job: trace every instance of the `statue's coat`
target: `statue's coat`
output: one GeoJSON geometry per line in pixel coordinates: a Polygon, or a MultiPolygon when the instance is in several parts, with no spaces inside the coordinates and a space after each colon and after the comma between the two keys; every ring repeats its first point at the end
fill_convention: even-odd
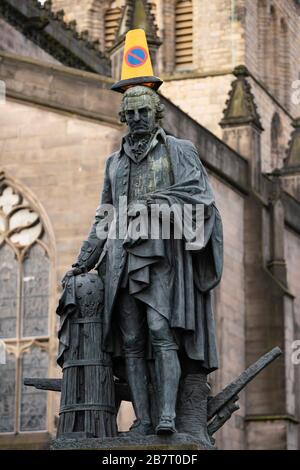
{"type": "MultiPolygon", "coordinates": [[[[215,326],[211,304],[211,291],[220,281],[223,264],[223,248],[222,225],[219,213],[215,205],[214,198],[207,174],[192,143],[169,136],[165,136],[165,142],[169,153],[173,174],[173,185],[146,195],[147,204],[155,203],[180,204],[203,204],[205,208],[205,228],[204,247],[199,251],[190,251],[185,249],[185,240],[145,240],[139,244],[133,244],[123,239],[108,239],[105,244],[106,256],[106,265],[104,323],[104,342],[108,350],[113,350],[113,334],[117,328],[117,324],[114,320],[114,306],[124,267],[127,259],[129,282],[129,292],[167,317],[188,358],[201,361],[201,365],[210,371],[218,367],[215,326]]],[[[113,204],[117,211],[120,196],[127,196],[130,176],[123,151],[118,151],[107,159],[101,204],[113,204]]],[[[88,241],[103,246],[104,240],[97,239],[96,228],[100,220],[99,212],[96,216],[88,241]]]]}

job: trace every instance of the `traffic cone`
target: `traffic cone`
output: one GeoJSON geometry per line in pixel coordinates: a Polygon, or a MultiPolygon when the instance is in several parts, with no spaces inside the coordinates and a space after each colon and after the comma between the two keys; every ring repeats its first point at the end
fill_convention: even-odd
{"type": "Polygon", "coordinates": [[[156,90],[160,87],[163,82],[160,78],[154,76],[150,55],[145,32],[143,29],[137,29],[131,30],[126,34],[122,69],[121,80],[114,84],[111,89],[118,92],[123,93],[129,88],[134,86],[141,85],[150,87],[156,90]]]}

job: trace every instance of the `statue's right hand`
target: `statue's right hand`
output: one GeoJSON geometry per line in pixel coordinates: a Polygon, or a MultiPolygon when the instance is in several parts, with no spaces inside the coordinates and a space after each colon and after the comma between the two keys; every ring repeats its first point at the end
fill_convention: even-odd
{"type": "Polygon", "coordinates": [[[71,270],[67,271],[67,272],[64,276],[61,282],[61,283],[63,287],[64,288],[70,277],[76,276],[82,273],[83,272],[82,268],[78,267],[74,267],[71,270]]]}

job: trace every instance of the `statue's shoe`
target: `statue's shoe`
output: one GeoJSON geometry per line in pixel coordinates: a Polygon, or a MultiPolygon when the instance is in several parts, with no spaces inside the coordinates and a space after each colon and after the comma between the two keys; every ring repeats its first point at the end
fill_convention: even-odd
{"type": "Polygon", "coordinates": [[[157,435],[166,435],[173,434],[177,432],[175,426],[175,420],[172,418],[164,416],[162,416],[159,423],[156,428],[155,431],[157,435]]]}
{"type": "Polygon", "coordinates": [[[144,423],[138,420],[136,420],[130,428],[128,432],[123,432],[118,434],[119,437],[139,437],[144,436],[151,435],[155,434],[151,423],[144,423]]]}

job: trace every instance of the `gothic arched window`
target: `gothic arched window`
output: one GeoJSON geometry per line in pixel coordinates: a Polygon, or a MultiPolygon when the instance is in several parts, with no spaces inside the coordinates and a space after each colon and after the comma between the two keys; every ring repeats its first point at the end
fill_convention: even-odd
{"type": "Polygon", "coordinates": [[[50,267],[47,236],[38,212],[33,206],[12,183],[2,178],[0,185],[0,339],[5,346],[5,364],[0,365],[1,380],[0,393],[0,434],[39,431],[47,431],[47,392],[30,388],[23,386],[24,377],[48,377],[49,339],[49,301],[50,267]]]}
{"type": "Polygon", "coordinates": [[[175,65],[177,69],[187,69],[191,67],[193,63],[193,9],[192,0],[178,0],[176,4],[175,15],[175,65]]]}

